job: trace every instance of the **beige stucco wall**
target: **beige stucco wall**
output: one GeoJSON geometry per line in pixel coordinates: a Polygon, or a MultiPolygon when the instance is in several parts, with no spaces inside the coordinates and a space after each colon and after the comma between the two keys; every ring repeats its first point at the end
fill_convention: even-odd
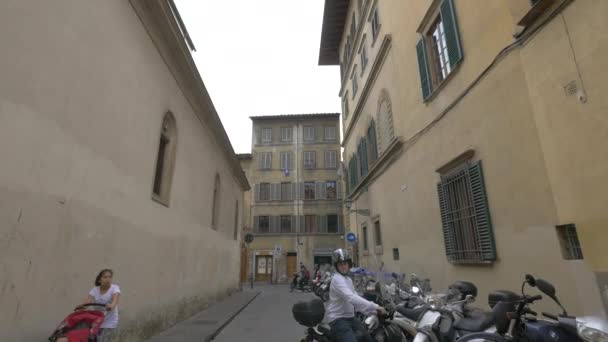
{"type": "MultiPolygon", "coordinates": [[[[518,289],[525,273],[534,273],[555,283],[559,295],[569,312],[605,316],[594,272],[606,272],[606,212],[603,205],[608,200],[602,180],[608,174],[605,160],[601,158],[607,146],[605,113],[608,103],[600,94],[605,89],[606,71],[601,65],[607,51],[606,37],[598,34],[606,24],[602,3],[575,1],[525,45],[497,63],[484,79],[436,125],[414,142],[407,141],[433,120],[490,64],[498,52],[513,41],[514,24],[528,11],[529,1],[492,1],[480,6],[475,2],[455,0],[464,56],[464,60],[430,101],[423,104],[415,46],[420,36],[416,30],[432,1],[408,2],[378,0],[382,30],[373,48],[370,43],[371,25],[367,21],[363,33],[367,37],[369,65],[359,80],[359,92],[353,102],[350,80],[344,84],[342,94],[348,92],[351,112],[345,122],[347,130],[354,116],[353,112],[360,101],[359,116],[344,140],[345,156],[349,159],[373,117],[377,124],[378,98],[385,88],[391,97],[395,135],[405,141],[405,147],[397,152],[397,160],[369,184],[368,189],[357,194],[352,207],[371,210],[371,217],[380,217],[383,237],[383,253],[376,256],[390,268],[408,273],[417,273],[431,277],[434,289],[443,289],[454,280],[471,280],[480,288],[479,305],[483,306],[488,292],[496,288],[518,289]],[[499,260],[488,266],[461,266],[448,263],[445,256],[436,186],[439,179],[436,169],[470,148],[475,150],[475,159],[483,161],[485,181],[499,260]],[[576,223],[585,259],[569,261],[563,259],[555,225],[576,223]],[[589,101],[583,105],[574,96],[565,96],[563,86],[572,80],[581,84],[573,58],[574,51],[589,101]],[[377,76],[370,78],[368,74],[380,50],[380,44],[389,34],[392,41],[377,76]],[[400,261],[393,261],[392,248],[400,248],[400,261]],[[369,96],[360,98],[367,81],[371,87],[369,96]],[[564,19],[569,30],[572,50],[565,30],[564,19]]],[[[361,225],[367,222],[370,248],[374,242],[371,218],[350,214],[350,230],[361,233],[361,225]]],[[[545,301],[538,307],[556,311],[552,303],[545,301]]],[[[374,251],[370,250],[371,256],[362,258],[364,263],[373,261],[374,251]]],[[[360,58],[356,54],[353,64],[359,64],[360,58]]],[[[356,2],[352,2],[349,14],[353,12],[356,2]]]]}
{"type": "Polygon", "coordinates": [[[137,340],[195,312],[214,300],[235,290],[238,285],[238,242],[233,239],[236,200],[242,203],[242,191],[228,165],[229,156],[225,156],[207,127],[195,114],[130,4],[124,1],[107,1],[96,3],[58,1],[33,4],[26,1],[9,1],[0,13],[0,41],[4,42],[0,62],[0,157],[0,341],[38,341],[47,337],[61,319],[86,298],[97,272],[106,266],[115,270],[114,281],[121,286],[120,323],[123,340],[137,340]],[[174,114],[177,124],[177,151],[169,208],[150,199],[162,117],[168,109],[174,114]],[[216,172],[221,178],[219,230],[210,229],[213,186],[216,172]]]}

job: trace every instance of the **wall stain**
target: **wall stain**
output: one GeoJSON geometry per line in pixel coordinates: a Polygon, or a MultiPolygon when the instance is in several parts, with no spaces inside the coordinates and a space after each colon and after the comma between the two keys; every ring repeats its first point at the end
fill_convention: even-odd
{"type": "Polygon", "coordinates": [[[17,320],[19,314],[20,308],[20,300],[17,300],[17,305],[14,317],[14,320],[17,320]]]}

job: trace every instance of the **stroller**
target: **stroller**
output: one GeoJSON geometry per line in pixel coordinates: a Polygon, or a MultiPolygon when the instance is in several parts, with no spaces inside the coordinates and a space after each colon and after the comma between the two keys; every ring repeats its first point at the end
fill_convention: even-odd
{"type": "Polygon", "coordinates": [[[105,304],[93,303],[88,304],[84,304],[78,307],[63,320],[48,339],[51,342],[96,342],[100,328],[104,321],[106,312],[105,304]]]}

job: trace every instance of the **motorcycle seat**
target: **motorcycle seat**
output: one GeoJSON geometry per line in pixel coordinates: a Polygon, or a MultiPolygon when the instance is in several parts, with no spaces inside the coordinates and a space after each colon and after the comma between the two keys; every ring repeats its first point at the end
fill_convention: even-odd
{"type": "Polygon", "coordinates": [[[416,308],[411,309],[406,307],[402,305],[398,305],[395,310],[404,316],[417,322],[420,317],[426,310],[424,306],[416,308]]]}
{"type": "Polygon", "coordinates": [[[472,332],[480,332],[486,330],[494,324],[494,316],[491,312],[487,312],[479,310],[471,311],[466,317],[462,318],[455,323],[454,326],[456,329],[461,330],[472,332]]]}

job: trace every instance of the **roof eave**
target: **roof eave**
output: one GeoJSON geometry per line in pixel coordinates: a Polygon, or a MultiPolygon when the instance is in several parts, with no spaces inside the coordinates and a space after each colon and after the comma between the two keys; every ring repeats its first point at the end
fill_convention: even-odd
{"type": "Polygon", "coordinates": [[[349,0],[326,0],[325,2],[322,29],[318,65],[339,65],[340,61],[339,54],[339,47],[341,42],[346,20],[349,4],[349,0]]]}

